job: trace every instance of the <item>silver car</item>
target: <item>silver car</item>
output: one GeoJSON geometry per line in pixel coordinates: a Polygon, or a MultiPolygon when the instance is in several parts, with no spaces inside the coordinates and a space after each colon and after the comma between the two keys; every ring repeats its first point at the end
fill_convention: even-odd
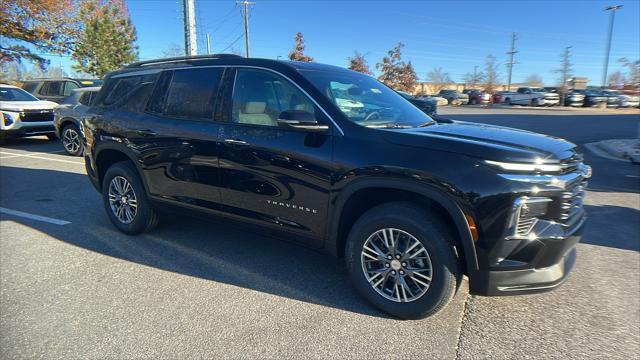
{"type": "Polygon", "coordinates": [[[69,155],[76,156],[82,155],[82,135],[80,129],[80,121],[81,117],[90,107],[94,99],[101,87],[87,87],[73,90],[71,95],[66,98],[55,110],[54,125],[56,134],[61,140],[65,150],[69,155]]]}

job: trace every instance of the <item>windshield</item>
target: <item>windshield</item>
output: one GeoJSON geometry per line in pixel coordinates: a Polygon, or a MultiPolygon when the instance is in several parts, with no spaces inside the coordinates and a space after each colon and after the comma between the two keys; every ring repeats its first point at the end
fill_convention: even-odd
{"type": "Polygon", "coordinates": [[[24,90],[15,88],[8,88],[2,87],[0,90],[0,101],[38,101],[38,99],[24,90]]]}
{"type": "Polygon", "coordinates": [[[422,126],[433,123],[432,119],[405,99],[400,95],[372,77],[356,73],[332,71],[300,70],[301,74],[309,80],[318,90],[329,98],[349,120],[363,126],[378,128],[410,128],[422,126]]]}
{"type": "Polygon", "coordinates": [[[530,89],[534,92],[547,92],[547,90],[543,88],[532,88],[530,89]]]}

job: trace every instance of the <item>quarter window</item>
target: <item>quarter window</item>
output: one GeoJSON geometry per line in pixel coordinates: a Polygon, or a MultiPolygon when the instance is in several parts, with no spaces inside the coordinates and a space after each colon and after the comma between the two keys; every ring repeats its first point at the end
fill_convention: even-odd
{"type": "Polygon", "coordinates": [[[48,82],[48,85],[44,91],[44,95],[49,96],[58,96],[60,95],[62,91],[61,92],[62,83],[58,81],[51,81],[53,82],[48,82]]]}
{"type": "Polygon", "coordinates": [[[289,110],[302,110],[314,114],[314,105],[302,92],[287,80],[275,74],[260,70],[239,68],[237,71],[233,95],[232,121],[236,123],[278,127],[277,120],[280,113],[289,110]]]}
{"type": "Polygon", "coordinates": [[[199,68],[201,69],[179,70],[174,71],[166,93],[166,98],[163,113],[168,116],[175,117],[213,120],[213,106],[224,69],[222,68],[199,68]]]}
{"type": "Polygon", "coordinates": [[[91,92],[86,91],[88,92],[83,92],[78,101],[80,104],[89,106],[91,96],[91,92]]]}

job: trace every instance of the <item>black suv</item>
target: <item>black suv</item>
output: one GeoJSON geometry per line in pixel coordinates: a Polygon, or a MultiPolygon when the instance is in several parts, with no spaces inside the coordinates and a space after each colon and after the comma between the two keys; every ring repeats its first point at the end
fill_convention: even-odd
{"type": "Polygon", "coordinates": [[[58,103],[62,103],[64,99],[72,94],[72,90],[84,87],[93,87],[102,85],[102,80],[92,79],[57,78],[48,78],[44,79],[37,79],[27,80],[23,83],[22,88],[42,100],[52,101],[58,103]]]}
{"type": "Polygon", "coordinates": [[[540,292],[555,288],[567,278],[576,261],[576,247],[585,217],[581,204],[590,168],[584,164],[574,144],[557,138],[509,128],[433,119],[372,77],[341,68],[313,63],[240,58],[230,55],[167,59],[134,64],[108,75],[94,105],[83,119],[86,169],[91,182],[102,195],[107,214],[115,227],[130,235],[151,230],[158,223],[158,212],[170,209],[192,210],[277,230],[280,236],[345,258],[349,274],[357,291],[381,310],[402,318],[419,318],[438,312],[448,303],[467,274],[471,293],[485,295],[508,295],[540,292]]]}

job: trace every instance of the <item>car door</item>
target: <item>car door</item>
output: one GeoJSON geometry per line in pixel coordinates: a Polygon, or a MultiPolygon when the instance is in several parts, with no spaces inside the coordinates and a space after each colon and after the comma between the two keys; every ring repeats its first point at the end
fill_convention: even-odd
{"type": "Polygon", "coordinates": [[[166,200],[208,209],[218,210],[220,201],[220,177],[218,169],[217,144],[220,124],[213,121],[213,117],[218,91],[224,71],[224,67],[196,67],[191,69],[181,69],[166,71],[161,74],[146,111],[135,120],[129,128],[127,138],[138,157],[151,195],[166,200]]]}
{"type": "Polygon", "coordinates": [[[332,139],[330,121],[306,93],[282,75],[263,69],[239,67],[235,69],[233,90],[228,93],[224,114],[225,121],[220,133],[220,169],[225,186],[222,191],[223,210],[254,222],[271,225],[312,238],[322,238],[325,231],[331,176],[332,139]],[[325,130],[308,130],[292,128],[278,121],[284,111],[296,111],[315,118],[325,130]]]}

